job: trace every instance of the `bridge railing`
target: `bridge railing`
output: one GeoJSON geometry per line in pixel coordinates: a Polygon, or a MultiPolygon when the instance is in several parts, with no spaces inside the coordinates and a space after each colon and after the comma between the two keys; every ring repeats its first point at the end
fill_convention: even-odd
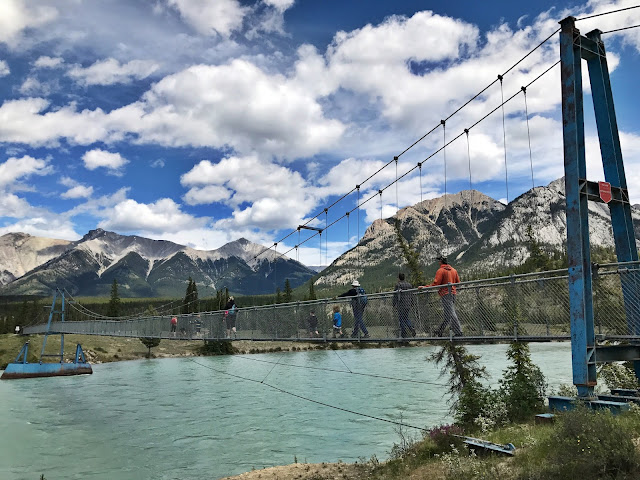
{"type": "MultiPolygon", "coordinates": [[[[547,340],[568,338],[570,334],[567,269],[465,282],[456,285],[455,310],[461,326],[461,333],[445,313],[446,306],[440,294],[442,287],[396,292],[369,293],[362,317],[368,337],[364,338],[365,330],[358,331],[357,340],[414,340],[461,336],[467,339],[500,339],[547,340]]],[[[131,337],[156,337],[168,339],[205,339],[286,340],[333,339],[332,315],[334,307],[339,307],[342,317],[342,333],[347,340],[353,334],[358,313],[357,301],[347,298],[329,298],[320,300],[254,307],[240,307],[234,317],[219,311],[178,316],[176,332],[171,331],[171,315],[154,316],[118,321],[106,319],[68,322],[54,322],[51,327],[54,332],[131,337]],[[317,328],[311,329],[312,311],[317,321],[317,328]]],[[[600,338],[640,338],[640,272],[635,265],[610,264],[601,266],[593,278],[595,329],[600,338]]],[[[46,324],[24,328],[26,333],[44,333],[46,324]]]]}

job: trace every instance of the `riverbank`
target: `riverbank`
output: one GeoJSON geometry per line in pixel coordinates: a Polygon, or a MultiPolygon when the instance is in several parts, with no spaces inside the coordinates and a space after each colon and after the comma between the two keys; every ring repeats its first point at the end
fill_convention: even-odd
{"type": "MultiPolygon", "coordinates": [[[[76,344],[81,344],[88,361],[97,364],[147,358],[147,349],[138,338],[130,338],[88,335],[66,334],[65,339],[65,360],[71,360],[75,354],[76,344]]],[[[254,353],[264,353],[284,351],[301,351],[330,349],[379,348],[397,347],[401,344],[384,342],[378,343],[353,343],[349,342],[331,343],[318,342],[254,341],[241,340],[231,342],[235,353],[245,354],[254,353]]],[[[29,362],[36,362],[42,346],[43,335],[33,335],[27,336],[11,334],[2,334],[0,338],[0,369],[4,369],[6,364],[14,361],[18,353],[26,341],[30,341],[29,362]]],[[[168,358],[198,356],[207,355],[201,350],[204,344],[202,340],[187,341],[183,340],[171,340],[163,339],[158,346],[151,349],[151,358],[168,358]]],[[[47,353],[55,354],[59,352],[59,337],[51,336],[47,343],[47,353]]],[[[409,343],[401,346],[423,346],[430,343],[424,342],[409,343]]]]}
{"type": "Polygon", "coordinates": [[[374,456],[370,460],[350,464],[340,463],[325,464],[295,464],[256,470],[222,480],[412,480],[483,480],[497,478],[508,480],[558,480],[577,477],[582,480],[613,479],[638,479],[640,474],[640,408],[614,416],[608,411],[594,411],[579,407],[575,410],[555,416],[553,423],[537,424],[533,423],[513,424],[487,432],[476,432],[477,436],[498,444],[512,443],[516,447],[515,456],[492,455],[468,449],[456,436],[427,434],[420,440],[399,438],[400,444],[395,446],[389,461],[379,462],[374,456]]]}

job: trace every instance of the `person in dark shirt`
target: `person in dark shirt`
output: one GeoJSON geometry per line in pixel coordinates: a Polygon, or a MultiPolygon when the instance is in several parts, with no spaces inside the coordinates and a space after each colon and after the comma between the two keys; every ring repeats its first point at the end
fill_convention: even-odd
{"type": "Polygon", "coordinates": [[[366,305],[366,293],[364,289],[356,279],[352,284],[352,289],[337,296],[340,297],[353,297],[351,301],[354,317],[354,327],[351,336],[353,338],[358,337],[359,331],[362,330],[363,336],[365,338],[369,338],[370,336],[363,320],[363,316],[366,305]]]}
{"type": "Polygon", "coordinates": [[[398,315],[400,335],[403,339],[410,335],[416,337],[416,332],[409,318],[410,310],[413,303],[413,294],[409,290],[413,289],[413,287],[409,282],[405,281],[405,277],[404,273],[399,273],[398,278],[398,282],[395,287],[395,292],[393,298],[393,307],[397,308],[398,315]]]}
{"type": "Polygon", "coordinates": [[[315,310],[311,310],[309,315],[308,322],[308,328],[310,336],[311,337],[317,337],[319,336],[318,327],[318,320],[315,314],[315,310]]]}

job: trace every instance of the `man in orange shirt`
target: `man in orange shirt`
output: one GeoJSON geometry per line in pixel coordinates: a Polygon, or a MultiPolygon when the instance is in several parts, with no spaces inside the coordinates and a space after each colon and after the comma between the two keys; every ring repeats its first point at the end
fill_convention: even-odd
{"type": "Polygon", "coordinates": [[[441,255],[436,259],[440,261],[440,267],[437,272],[433,283],[426,286],[418,286],[419,289],[440,285],[444,286],[438,290],[444,310],[444,320],[435,332],[435,336],[442,336],[447,327],[453,331],[453,335],[458,336],[462,336],[462,331],[460,323],[455,310],[455,297],[457,293],[455,284],[460,283],[460,279],[456,270],[448,264],[446,257],[441,255]]]}

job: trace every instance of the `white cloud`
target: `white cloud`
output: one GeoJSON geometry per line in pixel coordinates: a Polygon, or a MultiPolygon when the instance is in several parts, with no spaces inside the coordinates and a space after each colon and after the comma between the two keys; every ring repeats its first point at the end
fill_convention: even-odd
{"type": "Polygon", "coordinates": [[[48,68],[55,68],[62,65],[64,63],[64,59],[60,57],[40,56],[33,64],[35,68],[43,69],[48,68]]]}
{"type": "Polygon", "coordinates": [[[208,185],[203,187],[193,187],[185,194],[184,199],[188,205],[209,204],[226,200],[227,200],[231,197],[232,192],[223,186],[215,185],[208,185]]]}
{"type": "Polygon", "coordinates": [[[13,47],[19,42],[22,32],[26,29],[41,26],[55,19],[58,15],[58,11],[53,7],[46,5],[39,5],[35,6],[30,2],[23,0],[2,0],[0,3],[0,41],[8,44],[13,47]]]}
{"type": "Polygon", "coordinates": [[[34,213],[34,210],[26,200],[14,194],[4,192],[0,197],[0,217],[24,218],[34,213]]]}
{"type": "Polygon", "coordinates": [[[307,184],[300,174],[285,167],[260,159],[255,155],[245,157],[228,157],[216,164],[204,159],[181,177],[181,184],[190,188],[185,197],[186,202],[193,204],[225,200],[226,204],[234,208],[233,219],[223,220],[217,225],[236,229],[242,226],[252,226],[265,228],[292,227],[297,225],[317,203],[313,188],[307,184]]]}
{"type": "Polygon", "coordinates": [[[8,65],[5,60],[0,60],[0,77],[2,77],[6,76],[10,74],[10,69],[8,65]]]}
{"type": "Polygon", "coordinates": [[[96,62],[90,66],[85,68],[76,65],[68,71],[68,75],[73,78],[81,84],[86,86],[95,85],[111,85],[121,83],[129,83],[135,79],[140,80],[148,77],[158,70],[159,66],[156,62],[145,60],[133,60],[123,65],[117,60],[113,58],[109,58],[104,60],[96,62]]]}
{"type": "Polygon", "coordinates": [[[206,0],[168,0],[168,4],[179,12],[184,21],[199,33],[203,35],[214,35],[218,34],[224,37],[228,37],[235,31],[241,28],[244,16],[248,13],[248,9],[241,6],[237,0],[218,0],[214,1],[206,0]]]}
{"type": "Polygon", "coordinates": [[[0,188],[5,188],[20,179],[27,178],[32,175],[47,175],[52,172],[52,168],[47,160],[34,158],[30,156],[26,155],[20,158],[11,157],[4,162],[0,164],[0,188]]]}
{"type": "Polygon", "coordinates": [[[150,163],[150,166],[153,168],[164,168],[165,164],[165,163],[163,159],[157,159],[150,163]]]}
{"type": "Polygon", "coordinates": [[[138,142],[159,144],[166,146],[207,146],[219,148],[231,147],[242,154],[256,151],[284,158],[292,158],[312,155],[333,146],[344,131],[344,125],[337,120],[325,118],[323,111],[314,94],[293,80],[281,75],[269,75],[249,62],[235,59],[230,65],[214,66],[195,66],[166,77],[152,87],[140,101],[106,113],[102,109],[77,111],[74,103],[54,111],[45,111],[49,105],[45,99],[35,98],[6,101],[0,108],[0,140],[34,145],[55,144],[63,137],[71,142],[85,145],[98,141],[107,142],[121,140],[128,132],[137,135],[138,142]]]}
{"type": "Polygon", "coordinates": [[[296,0],[263,0],[265,4],[270,6],[282,12],[290,8],[294,5],[295,1],[296,0]]]}
{"type": "Polygon", "coordinates": [[[128,163],[128,160],[124,158],[118,153],[114,153],[98,149],[94,149],[85,153],[82,158],[85,166],[88,170],[94,170],[98,168],[103,167],[107,169],[108,173],[115,175],[122,175],[121,168],[128,163]]]}
{"type": "Polygon", "coordinates": [[[119,231],[175,232],[179,232],[185,229],[200,228],[208,222],[208,218],[197,218],[181,211],[179,205],[169,198],[163,198],[153,203],[145,204],[129,199],[116,204],[112,209],[105,211],[107,218],[98,224],[102,228],[119,231]]]}
{"type": "Polygon", "coordinates": [[[91,197],[93,193],[93,187],[91,186],[78,185],[71,188],[62,194],[61,195],[62,198],[70,199],[85,198],[91,197]]]}
{"type": "Polygon", "coordinates": [[[73,224],[66,218],[52,214],[33,216],[29,218],[25,218],[15,223],[0,227],[0,235],[13,232],[22,232],[37,236],[56,239],[77,240],[81,237],[75,230],[73,224]]]}
{"type": "Polygon", "coordinates": [[[46,81],[48,82],[42,82],[37,78],[33,76],[28,76],[21,85],[18,90],[22,94],[26,96],[48,96],[55,90],[59,88],[56,80],[46,81]]]}

